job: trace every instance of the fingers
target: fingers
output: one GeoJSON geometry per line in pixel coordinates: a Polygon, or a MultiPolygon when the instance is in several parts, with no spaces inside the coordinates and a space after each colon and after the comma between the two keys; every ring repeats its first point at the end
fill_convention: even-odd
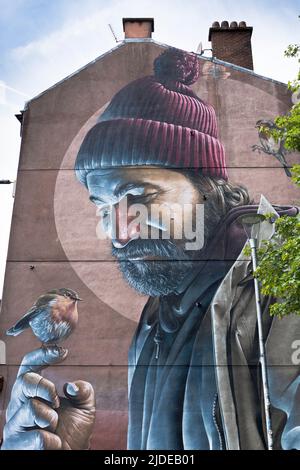
{"type": "Polygon", "coordinates": [[[78,408],[91,410],[95,408],[95,397],[94,390],[91,384],[87,382],[78,380],[78,381],[67,383],[64,386],[64,392],[66,397],[70,400],[72,404],[78,408]]]}
{"type": "Polygon", "coordinates": [[[57,428],[58,416],[53,408],[57,409],[60,404],[59,398],[55,387],[53,383],[39,375],[39,372],[48,366],[62,362],[66,357],[68,353],[66,349],[55,347],[48,347],[46,348],[41,348],[31,352],[24,357],[18,372],[17,379],[12,389],[11,398],[7,411],[7,423],[4,429],[4,443],[1,448],[12,449],[58,449],[62,447],[60,438],[52,433],[57,428]],[[37,430],[31,428],[38,427],[43,429],[37,430]]]}
{"type": "Polygon", "coordinates": [[[8,421],[22,405],[27,400],[34,397],[42,399],[46,401],[55,409],[59,408],[60,401],[54,384],[47,379],[33,372],[30,372],[18,377],[13,387],[11,395],[11,399],[7,409],[6,416],[8,421]]]}
{"type": "Polygon", "coordinates": [[[44,430],[33,430],[20,433],[18,435],[4,440],[0,450],[60,450],[62,447],[61,439],[56,435],[44,430]]]}
{"type": "Polygon", "coordinates": [[[58,416],[55,410],[44,403],[36,399],[30,399],[18,409],[14,416],[8,421],[4,428],[4,443],[2,447],[4,449],[58,449],[62,446],[60,439],[52,433],[56,430],[58,422],[58,416]],[[37,427],[42,428],[39,430],[26,430],[26,428],[32,428],[37,427]]]}
{"type": "Polygon", "coordinates": [[[60,363],[66,358],[68,351],[65,349],[53,346],[54,347],[41,348],[33,351],[24,356],[18,372],[17,379],[13,387],[11,395],[11,399],[8,406],[6,414],[7,420],[11,418],[11,416],[15,414],[17,410],[27,398],[38,397],[50,402],[54,408],[58,408],[59,404],[59,399],[54,386],[51,382],[43,378],[37,373],[49,365],[60,363]]]}
{"type": "Polygon", "coordinates": [[[66,357],[69,352],[65,349],[55,346],[50,346],[46,348],[43,347],[39,349],[32,351],[24,356],[18,372],[18,377],[28,372],[33,372],[40,373],[42,370],[50,365],[56,364],[62,362],[66,357]]]}
{"type": "Polygon", "coordinates": [[[21,408],[18,409],[14,416],[10,419],[6,425],[6,431],[10,436],[10,434],[19,432],[24,430],[24,428],[33,427],[37,426],[43,429],[46,428],[53,432],[56,428],[58,419],[58,416],[55,410],[54,410],[46,404],[42,402],[37,399],[32,399],[26,401],[21,408]]]}

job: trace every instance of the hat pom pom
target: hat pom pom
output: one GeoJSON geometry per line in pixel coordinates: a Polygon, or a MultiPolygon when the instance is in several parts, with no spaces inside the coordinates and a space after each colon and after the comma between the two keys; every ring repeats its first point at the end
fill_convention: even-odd
{"type": "Polygon", "coordinates": [[[186,85],[190,85],[196,81],[199,76],[200,68],[198,58],[193,54],[188,53],[184,51],[172,48],[170,48],[157,57],[154,62],[154,70],[156,78],[162,81],[171,80],[178,81],[186,85]]]}

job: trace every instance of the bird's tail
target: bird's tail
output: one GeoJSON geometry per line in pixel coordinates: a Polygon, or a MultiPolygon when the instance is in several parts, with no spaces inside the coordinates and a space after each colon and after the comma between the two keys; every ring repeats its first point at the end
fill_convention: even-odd
{"type": "Polygon", "coordinates": [[[29,326],[28,324],[29,323],[24,321],[24,318],[22,318],[12,327],[6,331],[6,335],[13,336],[17,336],[29,326]]]}
{"type": "Polygon", "coordinates": [[[12,336],[16,336],[20,334],[23,330],[24,329],[18,328],[17,328],[14,326],[6,331],[6,335],[12,336]]]}

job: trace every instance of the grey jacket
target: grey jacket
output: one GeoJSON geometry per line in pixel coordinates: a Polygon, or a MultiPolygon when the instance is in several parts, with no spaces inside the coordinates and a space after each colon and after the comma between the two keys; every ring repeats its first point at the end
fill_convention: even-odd
{"type": "MultiPolygon", "coordinates": [[[[233,450],[244,449],[265,449],[265,441],[261,436],[257,420],[257,391],[253,389],[253,379],[251,375],[251,366],[255,367],[258,360],[258,349],[255,299],[253,285],[251,281],[243,285],[239,285],[240,281],[246,277],[251,269],[251,263],[242,259],[238,259],[224,279],[217,292],[210,307],[212,322],[212,333],[215,358],[217,387],[219,391],[219,398],[220,408],[227,449],[233,450]]],[[[271,318],[268,311],[269,299],[262,298],[264,326],[271,403],[272,407],[272,421],[275,444],[276,448],[290,449],[295,448],[300,450],[300,389],[299,385],[300,377],[300,360],[295,353],[295,346],[300,345],[300,316],[292,315],[282,319],[271,318]]]]}
{"type": "MultiPolygon", "coordinates": [[[[249,276],[252,270],[251,261],[241,252],[219,285],[206,311],[201,313],[196,309],[199,286],[195,289],[190,288],[187,298],[190,302],[188,314],[178,333],[169,339],[169,350],[164,363],[157,363],[153,357],[153,345],[154,331],[152,319],[157,317],[159,299],[150,299],[144,311],[129,352],[129,425],[128,448],[211,449],[253,449],[258,450],[266,448],[261,382],[259,364],[258,343],[255,300],[253,282],[249,276]],[[213,393],[216,387],[216,401],[213,393]]],[[[300,378],[300,357],[295,349],[300,346],[300,316],[292,315],[281,320],[269,316],[270,299],[262,297],[263,324],[267,355],[272,418],[275,448],[300,449],[300,390],[298,386],[300,378]]],[[[265,239],[271,235],[264,221],[259,236],[265,239]]],[[[221,236],[222,242],[227,246],[226,236],[221,236]]],[[[199,288],[205,291],[202,281],[199,288]]],[[[232,233],[232,219],[229,225],[232,233]]],[[[236,225],[233,229],[236,234],[236,225]]]]}

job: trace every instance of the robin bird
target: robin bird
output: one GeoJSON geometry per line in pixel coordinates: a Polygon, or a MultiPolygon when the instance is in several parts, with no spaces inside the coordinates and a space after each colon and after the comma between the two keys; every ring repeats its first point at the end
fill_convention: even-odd
{"type": "Polygon", "coordinates": [[[77,302],[82,300],[75,291],[65,288],[51,290],[37,299],[34,304],[20,320],[12,327],[6,331],[6,335],[16,336],[23,332],[27,328],[31,327],[34,334],[44,345],[56,344],[62,341],[68,337],[76,327],[78,320],[77,302]]]}

